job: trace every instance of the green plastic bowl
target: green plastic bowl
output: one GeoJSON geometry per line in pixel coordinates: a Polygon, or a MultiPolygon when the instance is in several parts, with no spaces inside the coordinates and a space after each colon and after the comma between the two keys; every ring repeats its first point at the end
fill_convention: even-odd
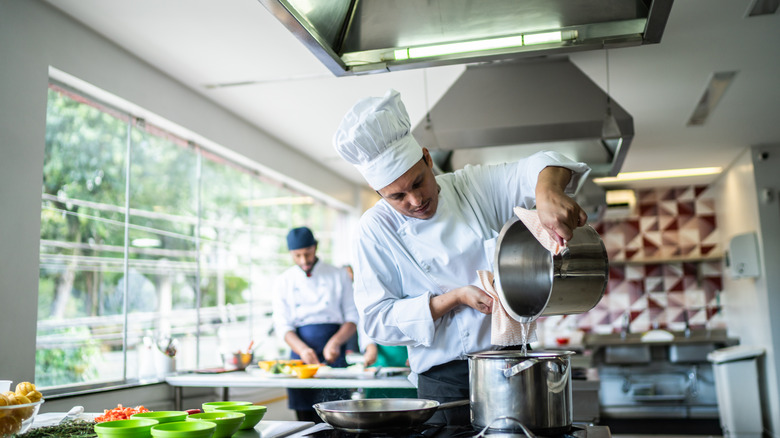
{"type": "Polygon", "coordinates": [[[187,412],[181,411],[153,411],[149,412],[138,413],[131,415],[131,419],[151,419],[155,420],[159,423],[163,423],[185,421],[187,416],[187,412]]]}
{"type": "Polygon", "coordinates": [[[228,406],[245,405],[252,405],[252,402],[244,401],[219,401],[215,402],[208,402],[202,404],[202,409],[204,413],[214,411],[218,407],[228,406]]]}
{"type": "Polygon", "coordinates": [[[239,405],[235,406],[225,406],[216,408],[216,411],[241,412],[245,415],[244,421],[239,428],[239,430],[252,429],[262,420],[267,410],[267,406],[255,405],[239,405]]]}
{"type": "Polygon", "coordinates": [[[215,411],[211,412],[207,412],[189,415],[186,421],[191,422],[206,421],[216,424],[216,429],[213,436],[215,438],[226,438],[231,436],[238,431],[245,418],[244,413],[221,411],[215,411]]]}
{"type": "Polygon", "coordinates": [[[182,421],[178,422],[172,422],[156,425],[151,428],[151,436],[155,438],[212,438],[217,427],[216,423],[205,421],[182,421]]]}
{"type": "Polygon", "coordinates": [[[153,419],[128,419],[126,420],[119,420],[99,423],[95,425],[94,430],[98,437],[103,438],[143,438],[151,436],[151,428],[159,423],[153,419]]]}

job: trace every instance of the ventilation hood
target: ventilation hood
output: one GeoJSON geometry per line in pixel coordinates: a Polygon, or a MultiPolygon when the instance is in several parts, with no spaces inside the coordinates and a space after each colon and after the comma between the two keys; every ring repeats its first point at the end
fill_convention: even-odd
{"type": "Polygon", "coordinates": [[[615,47],[635,46],[660,42],[674,0],[351,0],[259,0],[283,25],[308,47],[329,70],[337,76],[374,73],[434,66],[492,61],[615,47]]]}
{"type": "Polygon", "coordinates": [[[428,117],[413,128],[413,133],[420,143],[429,149],[437,165],[445,172],[460,168],[467,164],[487,164],[511,161],[530,155],[541,150],[556,150],[575,160],[587,163],[592,169],[591,176],[614,176],[620,170],[634,134],[633,118],[614,100],[609,101],[606,93],[565,56],[470,65],[428,113],[428,117]],[[605,130],[609,118],[608,105],[617,127],[605,130]]]}

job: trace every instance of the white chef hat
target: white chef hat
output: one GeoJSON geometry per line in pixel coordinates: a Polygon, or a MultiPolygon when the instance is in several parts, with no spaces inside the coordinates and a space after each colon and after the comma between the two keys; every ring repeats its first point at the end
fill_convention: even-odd
{"type": "Polygon", "coordinates": [[[382,97],[370,97],[359,100],[345,115],[334,137],[334,146],[341,157],[355,166],[374,190],[380,190],[395,181],[419,161],[423,157],[422,149],[412,135],[410,129],[410,119],[398,91],[391,89],[382,97]]]}

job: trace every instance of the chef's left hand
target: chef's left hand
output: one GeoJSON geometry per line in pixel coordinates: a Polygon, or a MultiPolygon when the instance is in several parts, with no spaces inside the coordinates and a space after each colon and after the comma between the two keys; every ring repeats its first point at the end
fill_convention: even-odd
{"type": "Polygon", "coordinates": [[[557,167],[547,167],[540,173],[536,189],[536,208],[542,227],[561,245],[573,237],[573,230],[587,223],[587,215],[584,211],[564,190],[571,177],[571,173],[568,169],[557,167]]]}

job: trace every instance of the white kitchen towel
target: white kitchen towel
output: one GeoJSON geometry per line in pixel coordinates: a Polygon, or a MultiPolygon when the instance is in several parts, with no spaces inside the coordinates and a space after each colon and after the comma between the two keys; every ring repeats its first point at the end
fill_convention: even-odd
{"type": "MultiPolygon", "coordinates": [[[[520,345],[536,341],[536,322],[522,323],[516,320],[508,314],[504,308],[498,293],[495,289],[493,273],[486,271],[477,271],[484,290],[493,298],[491,330],[491,344],[502,346],[520,345]]],[[[557,242],[542,226],[536,210],[530,210],[515,206],[514,212],[541,245],[553,254],[559,254],[564,247],[557,242]]]]}
{"type": "Polygon", "coordinates": [[[541,245],[555,255],[559,254],[566,245],[560,245],[542,226],[536,210],[528,210],[521,207],[515,207],[514,212],[541,245]]]}
{"type": "Polygon", "coordinates": [[[491,344],[501,346],[518,346],[532,342],[536,340],[536,322],[526,323],[521,323],[510,316],[505,310],[497,292],[494,287],[493,276],[492,272],[482,271],[477,271],[483,288],[493,299],[491,326],[491,344]]]}

